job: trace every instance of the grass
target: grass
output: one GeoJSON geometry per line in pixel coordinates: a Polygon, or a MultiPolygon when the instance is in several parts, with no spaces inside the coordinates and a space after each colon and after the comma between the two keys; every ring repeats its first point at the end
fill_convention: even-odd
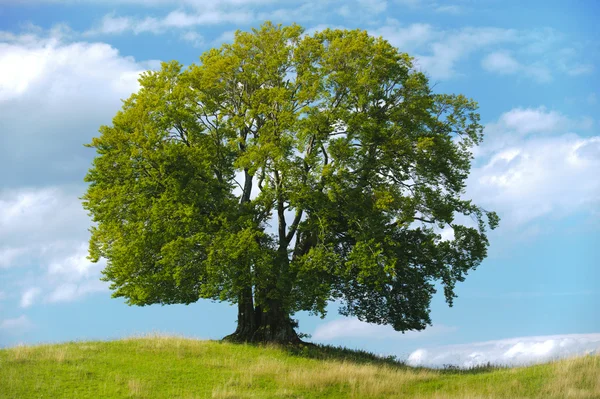
{"type": "Polygon", "coordinates": [[[600,356],[596,355],[557,361],[535,366],[512,368],[484,367],[470,370],[411,368],[391,359],[381,359],[369,353],[329,347],[286,348],[246,345],[171,337],[154,336],[113,341],[75,342],[54,345],[22,346],[0,350],[0,398],[267,398],[557,398],[600,398],[600,356]]]}

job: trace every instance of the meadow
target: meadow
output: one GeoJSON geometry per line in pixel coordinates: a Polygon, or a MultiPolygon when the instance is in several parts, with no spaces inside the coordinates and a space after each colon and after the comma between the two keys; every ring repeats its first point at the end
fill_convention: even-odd
{"type": "Polygon", "coordinates": [[[34,346],[19,346],[0,350],[0,398],[217,398],[221,399],[248,398],[522,398],[600,398],[600,355],[592,355],[561,360],[533,366],[508,368],[488,366],[469,370],[413,368],[391,358],[381,358],[365,352],[322,346],[307,346],[300,348],[249,345],[161,336],[149,336],[110,341],[76,342],[34,346]]]}

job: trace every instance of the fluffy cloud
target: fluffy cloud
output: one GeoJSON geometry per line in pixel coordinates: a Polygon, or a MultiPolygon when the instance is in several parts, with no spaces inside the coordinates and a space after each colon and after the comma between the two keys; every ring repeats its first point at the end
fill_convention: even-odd
{"type": "Polygon", "coordinates": [[[60,186],[35,189],[29,188],[0,190],[0,239],[6,246],[0,253],[9,254],[2,256],[4,267],[16,266],[15,261],[20,257],[31,255],[32,247],[37,247],[40,251],[51,252],[53,242],[56,248],[57,238],[66,241],[79,240],[81,236],[86,236],[89,219],[77,197],[83,192],[83,187],[73,186],[60,186]]]}
{"type": "Polygon", "coordinates": [[[190,43],[195,47],[199,47],[204,43],[204,39],[203,36],[198,33],[194,31],[190,31],[181,35],[182,40],[183,40],[190,43]]]}
{"type": "Polygon", "coordinates": [[[523,140],[544,137],[556,137],[561,134],[588,131],[594,128],[595,123],[593,119],[589,117],[571,118],[555,110],[549,110],[543,106],[535,108],[524,108],[520,107],[514,108],[502,114],[497,121],[491,122],[485,125],[485,137],[483,145],[474,149],[475,155],[481,159],[493,153],[512,147],[522,145],[523,140]]]}
{"type": "Polygon", "coordinates": [[[504,51],[498,51],[490,54],[482,60],[482,65],[486,70],[503,74],[512,74],[518,72],[521,66],[508,52],[504,51]]]}
{"type": "Polygon", "coordinates": [[[456,328],[442,325],[437,325],[429,327],[422,331],[411,331],[403,333],[396,331],[390,326],[373,324],[362,322],[355,318],[341,318],[318,326],[312,335],[313,340],[326,341],[342,338],[350,338],[399,339],[405,338],[408,339],[414,339],[449,333],[456,331],[456,328]]]}
{"type": "Polygon", "coordinates": [[[520,134],[541,133],[552,133],[559,130],[567,128],[574,125],[567,117],[555,111],[548,111],[542,106],[537,108],[515,108],[501,115],[499,122],[501,126],[514,131],[520,134]]]}
{"type": "Polygon", "coordinates": [[[20,305],[22,308],[26,308],[31,306],[34,302],[40,293],[41,291],[40,289],[36,287],[32,287],[24,291],[21,297],[20,305]]]}
{"type": "Polygon", "coordinates": [[[386,10],[387,6],[387,2],[384,0],[358,0],[358,5],[365,9],[366,11],[377,14],[382,12],[386,10]]]}
{"type": "Polygon", "coordinates": [[[51,33],[49,37],[40,37],[35,32],[31,34],[0,36],[0,110],[3,132],[0,148],[0,179],[5,187],[81,181],[93,154],[82,145],[96,135],[99,125],[108,123],[121,105],[120,99],[127,97],[138,88],[138,76],[140,72],[156,66],[156,62],[137,63],[133,58],[120,55],[118,50],[105,43],[64,42],[60,35],[51,33]]]}
{"type": "Polygon", "coordinates": [[[104,34],[119,34],[130,31],[135,34],[146,33],[144,32],[160,33],[173,28],[177,29],[186,28],[203,25],[211,25],[227,23],[239,24],[251,22],[256,19],[254,13],[250,11],[236,11],[217,9],[205,8],[189,12],[181,10],[175,10],[160,18],[150,17],[141,18],[117,16],[114,14],[109,14],[105,15],[96,27],[85,32],[84,35],[89,36],[104,34]]]}
{"type": "Polygon", "coordinates": [[[541,107],[536,109],[517,108],[503,114],[498,121],[486,126],[486,142],[476,153],[478,166],[473,169],[467,184],[468,195],[484,206],[498,211],[503,219],[503,226],[516,227],[542,216],[552,214],[555,218],[579,212],[590,212],[600,204],[600,182],[597,178],[597,172],[600,168],[600,136],[584,136],[568,132],[572,129],[585,130],[593,128],[593,121],[587,118],[573,119],[541,107]]]}
{"type": "Polygon", "coordinates": [[[99,280],[100,276],[100,272],[106,265],[105,259],[95,263],[90,262],[87,258],[87,245],[84,241],[62,258],[55,259],[48,264],[46,272],[46,278],[50,281],[52,289],[45,299],[49,302],[64,302],[71,301],[91,293],[107,291],[107,284],[99,280]]]}
{"type": "Polygon", "coordinates": [[[435,79],[447,79],[458,75],[456,64],[474,52],[489,48],[501,44],[511,43],[515,44],[521,42],[525,33],[512,29],[505,29],[490,27],[469,27],[453,30],[442,30],[428,24],[416,23],[406,26],[402,25],[396,19],[388,19],[382,27],[371,31],[375,35],[381,35],[401,50],[417,56],[417,65],[435,79]]]}
{"type": "Polygon", "coordinates": [[[96,279],[87,281],[79,284],[73,283],[62,284],[50,291],[45,301],[52,303],[65,302],[70,302],[90,294],[108,291],[108,285],[102,282],[96,278],[96,279]]]}
{"type": "Polygon", "coordinates": [[[7,268],[15,264],[15,260],[26,252],[27,248],[16,248],[6,247],[1,249],[0,250],[0,268],[7,268]]]}
{"type": "Polygon", "coordinates": [[[440,367],[446,365],[452,365],[467,368],[490,363],[498,365],[507,365],[511,366],[550,361],[554,359],[577,355],[600,353],[600,334],[573,334],[569,335],[558,335],[516,338],[461,345],[446,346],[428,349],[419,349],[411,353],[407,360],[408,365],[415,366],[440,367]]]}
{"type": "Polygon", "coordinates": [[[8,246],[2,250],[2,262],[3,269],[23,267],[30,271],[25,280],[19,281],[6,280],[5,284],[16,290],[23,285],[29,287],[22,292],[20,306],[26,308],[41,302],[56,302],[72,300],[91,293],[106,290],[106,284],[99,281],[100,271],[106,263],[100,262],[95,264],[86,259],[87,253],[87,229],[91,222],[77,199],[79,190],[72,187],[53,187],[49,188],[0,191],[0,240],[8,246]]]}
{"type": "Polygon", "coordinates": [[[423,23],[416,23],[406,26],[400,24],[397,20],[389,19],[385,25],[375,30],[372,30],[371,33],[376,36],[382,36],[401,51],[408,52],[410,53],[424,45],[439,37],[439,32],[432,25],[423,23]]]}
{"type": "Polygon", "coordinates": [[[541,83],[552,81],[552,76],[549,69],[546,66],[538,64],[525,65],[519,62],[507,51],[498,51],[489,54],[482,60],[481,64],[484,69],[490,72],[505,75],[513,75],[518,74],[526,77],[530,77],[541,83]]]}
{"type": "MultiPolygon", "coordinates": [[[[414,23],[406,26],[393,18],[389,18],[378,28],[370,30],[373,35],[382,36],[399,49],[415,56],[419,68],[435,79],[450,79],[461,75],[458,69],[459,63],[478,53],[486,52],[487,54],[481,61],[482,68],[490,72],[507,75],[516,75],[534,79],[541,83],[552,81],[552,74],[558,72],[573,76],[577,76],[591,72],[593,68],[591,64],[579,61],[584,57],[584,52],[571,49],[560,49],[560,44],[567,39],[553,31],[543,30],[522,30],[491,27],[466,27],[444,30],[426,23],[414,23]],[[527,61],[519,62],[512,53],[516,53],[527,61]],[[511,46],[511,51],[507,50],[506,46],[511,46]]],[[[461,10],[451,7],[437,7],[437,12],[457,12],[461,10]]]]}
{"type": "Polygon", "coordinates": [[[457,31],[445,32],[439,40],[431,44],[429,54],[419,55],[417,56],[420,66],[434,78],[439,79],[447,79],[457,75],[456,64],[462,59],[474,52],[478,50],[505,43],[518,42],[520,35],[515,29],[505,29],[490,27],[473,28],[467,27],[457,31]]]}
{"type": "Polygon", "coordinates": [[[558,68],[570,76],[576,76],[587,75],[593,72],[595,68],[591,63],[583,62],[579,61],[582,59],[581,53],[585,53],[584,49],[572,47],[565,47],[559,50],[555,61],[558,68]]]}

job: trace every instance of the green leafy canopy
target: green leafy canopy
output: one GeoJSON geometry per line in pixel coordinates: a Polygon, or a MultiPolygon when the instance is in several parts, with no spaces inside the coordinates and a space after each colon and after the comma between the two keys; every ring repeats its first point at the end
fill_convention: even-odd
{"type": "Polygon", "coordinates": [[[424,329],[430,323],[429,308],[436,281],[442,283],[448,304],[453,304],[455,284],[487,256],[486,228],[496,228],[499,218],[462,197],[472,158],[470,149],[483,139],[476,102],[459,95],[434,94],[425,75],[414,68],[410,56],[362,30],[325,30],[308,36],[299,25],[283,26],[266,23],[250,32],[236,32],[234,42],[205,52],[197,64],[184,69],[177,61],[163,63],[160,70],[142,73],[139,91],[126,100],[110,126],[101,126],[99,136],[88,145],[98,152],[85,180],[90,183],[82,202],[95,222],[91,230],[90,259],[107,258],[103,279],[110,282],[113,295],[135,305],[191,303],[201,298],[237,303],[250,291],[253,306],[264,312],[277,303],[287,316],[303,310],[324,316],[329,301],[341,303],[340,312],[371,323],[388,324],[400,331],[424,329]],[[455,239],[442,240],[438,229],[452,226],[455,239]],[[473,228],[455,222],[458,215],[472,216],[473,228]]]}

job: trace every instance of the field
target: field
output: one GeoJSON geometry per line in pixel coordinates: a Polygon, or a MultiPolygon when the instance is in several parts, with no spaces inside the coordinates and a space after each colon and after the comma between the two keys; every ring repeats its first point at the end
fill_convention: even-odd
{"type": "Polygon", "coordinates": [[[484,367],[470,370],[438,370],[411,368],[390,359],[380,359],[367,353],[327,347],[307,347],[300,349],[245,345],[171,337],[154,336],[113,341],[75,342],[54,345],[22,346],[0,350],[0,398],[267,398],[552,398],[600,398],[600,356],[587,356],[527,367],[513,368],[484,367]]]}

